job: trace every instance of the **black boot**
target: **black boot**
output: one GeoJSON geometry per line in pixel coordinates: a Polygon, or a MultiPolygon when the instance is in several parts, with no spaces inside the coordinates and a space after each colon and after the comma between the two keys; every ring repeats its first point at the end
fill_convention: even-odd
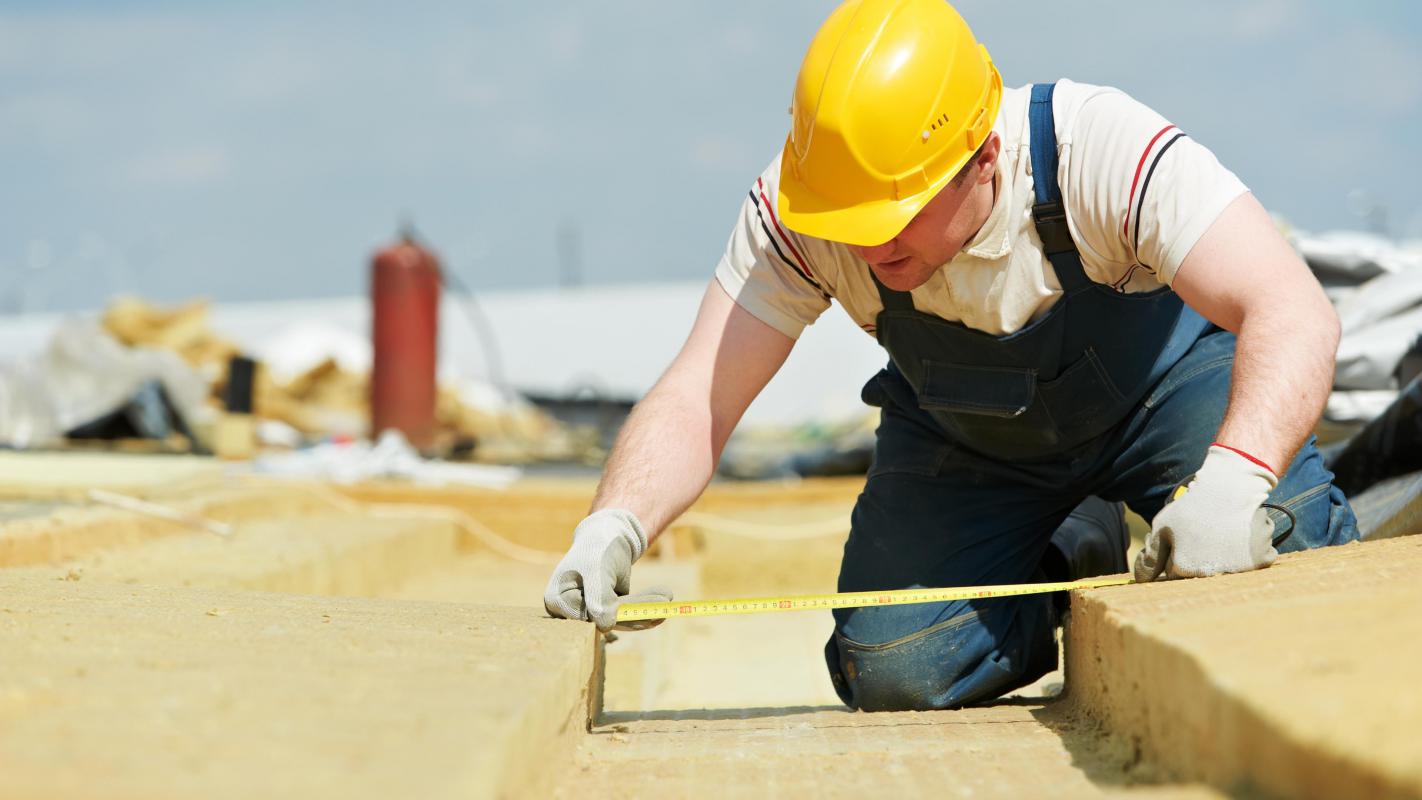
{"type": "Polygon", "coordinates": [[[1095,496],[1090,496],[1077,506],[1052,535],[1042,566],[1051,581],[1068,581],[1097,576],[1124,573],[1128,568],[1126,556],[1129,545],[1129,533],[1125,522],[1123,504],[1109,502],[1095,496]]]}
{"type": "MultiPolygon", "coordinates": [[[[1048,582],[1063,582],[1098,576],[1119,574],[1128,571],[1127,552],[1130,540],[1122,503],[1106,501],[1096,496],[1090,496],[1080,503],[1052,535],[1041,565],[1048,582]]],[[[1067,610],[1068,592],[1058,592],[1053,595],[1053,603],[1059,615],[1067,610]]]]}

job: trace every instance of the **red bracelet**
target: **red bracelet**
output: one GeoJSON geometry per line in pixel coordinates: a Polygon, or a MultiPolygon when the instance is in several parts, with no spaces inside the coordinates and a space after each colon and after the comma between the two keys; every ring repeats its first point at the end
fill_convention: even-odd
{"type": "Polygon", "coordinates": [[[1211,444],[1212,447],[1219,447],[1230,451],[1267,470],[1277,478],[1278,474],[1270,465],[1250,454],[1241,450],[1216,441],[1211,444]]]}

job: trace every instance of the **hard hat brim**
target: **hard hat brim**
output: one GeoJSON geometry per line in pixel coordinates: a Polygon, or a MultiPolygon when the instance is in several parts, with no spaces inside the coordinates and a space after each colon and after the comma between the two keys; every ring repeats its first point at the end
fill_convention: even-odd
{"type": "Polygon", "coordinates": [[[947,184],[948,178],[906,198],[877,200],[846,205],[825,198],[812,191],[793,175],[782,161],[777,202],[777,211],[784,225],[797,233],[821,239],[855,245],[873,246],[885,243],[897,236],[913,218],[947,184]]]}

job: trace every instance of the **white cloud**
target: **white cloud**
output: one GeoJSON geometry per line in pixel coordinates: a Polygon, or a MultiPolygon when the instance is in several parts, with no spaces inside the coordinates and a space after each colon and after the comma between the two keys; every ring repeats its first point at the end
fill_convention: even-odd
{"type": "Polygon", "coordinates": [[[131,69],[137,64],[159,59],[179,45],[197,39],[206,31],[203,26],[178,18],[139,15],[115,16],[96,14],[88,16],[57,13],[45,16],[8,15],[0,18],[0,71],[38,71],[109,75],[112,69],[131,69]]]}
{"type": "Polygon", "coordinates": [[[1376,29],[1361,29],[1347,34],[1335,49],[1338,54],[1347,54],[1335,76],[1339,91],[1352,93],[1357,100],[1369,108],[1384,112],[1403,113],[1417,110],[1422,103],[1422,55],[1413,47],[1388,32],[1376,29]]]}
{"type": "Polygon", "coordinates": [[[720,41],[721,46],[728,52],[738,55],[747,56],[751,54],[762,45],[762,38],[759,31],[750,25],[740,24],[733,24],[721,32],[720,41]]]}
{"type": "Polygon", "coordinates": [[[1238,39],[1255,41],[1276,38],[1297,29],[1304,13],[1300,3],[1295,0],[1251,0],[1238,4],[1233,10],[1227,30],[1238,39]]]}
{"type": "Polygon", "coordinates": [[[94,119],[87,104],[80,99],[64,93],[40,91],[10,97],[0,102],[0,142],[17,142],[54,144],[74,142],[94,130],[94,119]]]}
{"type": "Polygon", "coordinates": [[[529,158],[542,159],[550,157],[562,149],[559,138],[551,126],[542,121],[528,120],[510,121],[502,130],[507,154],[517,158],[529,158]]]}
{"type": "Polygon", "coordinates": [[[582,54],[585,42],[583,25],[580,20],[572,18],[571,15],[562,17],[555,23],[548,27],[545,40],[545,44],[551,57],[555,60],[566,62],[574,61],[582,54]]]}
{"type": "Polygon", "coordinates": [[[449,100],[470,105],[480,108],[487,108],[500,102],[504,97],[504,92],[502,86],[491,81],[474,79],[469,79],[454,83],[449,94],[449,100]]]}
{"type": "Polygon", "coordinates": [[[237,64],[230,78],[231,96],[236,100],[264,103],[295,99],[317,94],[327,76],[321,60],[308,51],[297,52],[301,47],[294,43],[287,47],[270,47],[237,64]]]}
{"type": "Polygon", "coordinates": [[[691,141],[690,155],[691,161],[698,168],[710,171],[723,170],[748,170],[748,158],[742,143],[720,136],[703,136],[691,141]]]}
{"type": "Polygon", "coordinates": [[[219,145],[198,145],[185,148],[140,156],[125,163],[121,169],[121,176],[131,182],[150,184],[198,184],[222,179],[230,173],[230,158],[226,148],[219,145]]]}

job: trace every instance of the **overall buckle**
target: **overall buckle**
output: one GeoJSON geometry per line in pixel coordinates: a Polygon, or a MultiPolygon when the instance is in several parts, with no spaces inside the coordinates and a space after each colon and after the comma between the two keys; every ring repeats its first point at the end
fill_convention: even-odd
{"type": "Polygon", "coordinates": [[[1048,255],[1076,251],[1075,245],[1070,235],[1064,205],[1059,201],[1034,204],[1032,214],[1039,237],[1042,241],[1044,253],[1048,255]]]}

